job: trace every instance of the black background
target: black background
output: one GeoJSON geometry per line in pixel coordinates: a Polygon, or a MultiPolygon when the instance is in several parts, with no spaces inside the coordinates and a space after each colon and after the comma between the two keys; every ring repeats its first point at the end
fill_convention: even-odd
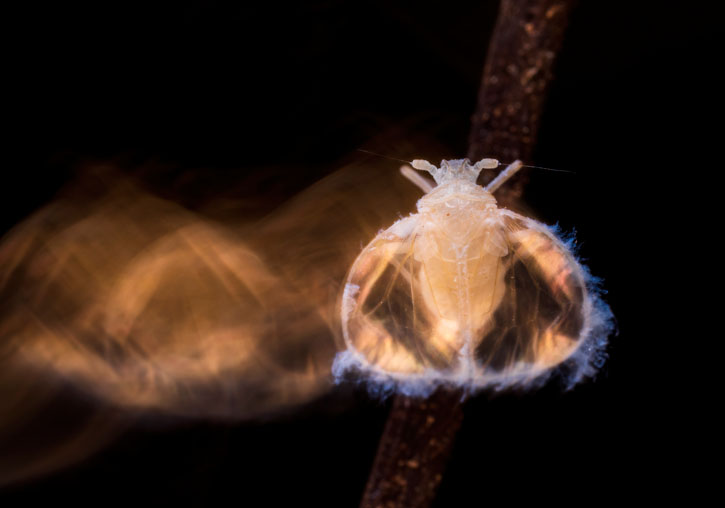
{"type": "MultiPolygon", "coordinates": [[[[147,4],[104,2],[92,5],[34,5],[8,15],[12,36],[3,79],[13,91],[4,96],[11,130],[0,189],[3,232],[45,203],[88,161],[111,162],[129,173],[141,167],[163,168],[140,175],[162,195],[190,170],[201,187],[187,205],[212,197],[228,182],[272,166],[248,192],[272,195],[261,215],[355,156],[354,150],[391,132],[435,137],[449,152],[397,153],[392,141],[385,154],[437,159],[463,157],[497,2],[480,2],[479,7],[322,1],[298,6],[191,1],[147,4]]],[[[435,506],[487,506],[492,498],[583,502],[627,494],[644,500],[679,489],[675,452],[682,444],[673,426],[688,409],[673,382],[675,367],[661,359],[681,345],[668,313],[677,311],[675,286],[688,273],[665,260],[665,250],[679,250],[673,231],[687,239],[687,230],[677,224],[678,211],[694,203],[700,184],[682,190],[679,181],[699,178],[710,160],[713,83],[705,71],[714,65],[717,19],[694,3],[669,6],[662,2],[581,2],[571,21],[544,116],[533,164],[577,171],[576,176],[532,172],[525,199],[543,220],[578,230],[582,253],[593,273],[604,278],[620,333],[611,343],[609,360],[598,379],[564,394],[552,386],[534,394],[476,398],[466,405],[466,417],[435,506]]],[[[81,504],[288,506],[355,506],[360,497],[389,405],[358,393],[335,393],[301,410],[262,422],[232,424],[192,421],[142,424],[84,463],[4,490],[4,507],[52,501],[81,504]]]]}

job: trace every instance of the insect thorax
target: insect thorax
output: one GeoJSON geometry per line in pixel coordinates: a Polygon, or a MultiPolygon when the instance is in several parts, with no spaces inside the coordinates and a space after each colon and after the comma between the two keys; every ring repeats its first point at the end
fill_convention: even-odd
{"type": "Polygon", "coordinates": [[[463,179],[452,179],[440,184],[429,193],[423,196],[417,203],[417,207],[420,212],[427,212],[432,211],[439,207],[452,208],[470,207],[477,210],[495,210],[497,207],[496,199],[482,187],[473,182],[463,179]]]}

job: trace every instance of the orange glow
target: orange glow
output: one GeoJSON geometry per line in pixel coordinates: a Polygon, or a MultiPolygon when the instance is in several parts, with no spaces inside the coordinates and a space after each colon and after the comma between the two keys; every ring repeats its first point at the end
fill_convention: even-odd
{"type": "Polygon", "coordinates": [[[212,419],[239,420],[266,416],[307,403],[333,387],[333,360],[346,358],[375,367],[364,379],[383,373],[411,380],[437,376],[472,387],[523,384],[582,350],[580,337],[590,332],[589,315],[595,315],[585,297],[584,274],[560,242],[541,225],[505,212],[495,221],[489,220],[493,200],[477,202],[475,210],[463,202],[426,216],[426,234],[413,234],[412,215],[382,232],[402,214],[413,210],[421,193],[385,160],[348,166],[320,181],[259,221],[229,210],[250,210],[249,204],[228,200],[216,208],[189,210],[144,191],[126,178],[105,178],[105,184],[87,187],[84,179],[0,239],[0,485],[51,471],[88,456],[124,430],[138,415],[155,414],[212,419]],[[60,424],[46,415],[64,414],[60,424]]]}
{"type": "Polygon", "coordinates": [[[330,367],[335,354],[338,322],[336,300],[344,275],[364,240],[399,211],[413,206],[417,191],[383,163],[377,168],[368,164],[344,169],[319,182],[261,221],[251,222],[241,215],[229,220],[213,220],[213,211],[191,211],[153,196],[123,178],[107,179],[104,192],[86,190],[84,180],[0,239],[0,484],[49,471],[85,457],[124,429],[132,416],[142,411],[204,418],[249,419],[308,402],[331,388],[330,367]],[[73,414],[72,408],[55,408],[56,402],[74,392],[91,396],[89,406],[73,414]],[[67,429],[43,420],[47,411],[70,411],[67,429]],[[31,438],[14,441],[37,442],[37,449],[13,449],[14,436],[20,436],[31,431],[31,438]]]}

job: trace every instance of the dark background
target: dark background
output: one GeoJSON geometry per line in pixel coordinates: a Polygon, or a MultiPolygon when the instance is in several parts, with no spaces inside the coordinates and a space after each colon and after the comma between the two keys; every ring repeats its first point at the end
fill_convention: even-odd
{"type": "MultiPolygon", "coordinates": [[[[189,1],[161,3],[100,2],[96,5],[34,5],[8,15],[12,36],[3,79],[13,90],[4,96],[11,131],[0,188],[2,232],[43,205],[88,162],[108,162],[147,181],[149,188],[165,196],[194,187],[188,206],[211,198],[228,183],[266,169],[245,192],[268,195],[260,216],[356,155],[353,150],[375,140],[388,156],[463,157],[497,2],[480,2],[479,7],[321,1],[298,6],[189,1]],[[448,152],[397,153],[395,142],[407,133],[436,139],[448,152]]],[[[543,220],[578,230],[582,253],[593,273],[602,277],[621,333],[610,344],[610,359],[597,380],[563,394],[555,385],[529,395],[480,396],[466,404],[466,417],[435,506],[486,505],[490,499],[571,501],[618,497],[625,491],[643,500],[679,489],[675,452],[683,447],[676,425],[690,409],[672,381],[676,367],[661,358],[681,346],[669,312],[677,312],[677,283],[688,275],[663,251],[678,250],[672,228],[688,239],[677,218],[696,198],[695,186],[678,182],[700,178],[710,159],[715,82],[705,72],[714,62],[718,18],[692,3],[669,6],[662,2],[581,2],[571,21],[544,116],[533,164],[577,171],[576,176],[532,172],[525,199],[543,220]]],[[[6,489],[0,496],[4,507],[52,501],[80,504],[288,506],[357,506],[390,403],[370,400],[364,392],[336,392],[307,407],[268,421],[225,425],[208,422],[143,422],[98,454],[74,467],[6,489]]]]}

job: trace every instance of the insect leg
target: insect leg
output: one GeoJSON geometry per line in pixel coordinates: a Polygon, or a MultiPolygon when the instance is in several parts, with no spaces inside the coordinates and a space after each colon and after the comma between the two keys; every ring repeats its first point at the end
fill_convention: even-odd
{"type": "Polygon", "coordinates": [[[427,179],[408,165],[404,165],[400,167],[400,171],[402,175],[426,193],[430,192],[435,186],[427,179]]]}
{"type": "Polygon", "coordinates": [[[495,192],[498,188],[516,173],[524,165],[520,160],[516,160],[509,165],[492,180],[484,189],[490,193],[495,192]]]}

